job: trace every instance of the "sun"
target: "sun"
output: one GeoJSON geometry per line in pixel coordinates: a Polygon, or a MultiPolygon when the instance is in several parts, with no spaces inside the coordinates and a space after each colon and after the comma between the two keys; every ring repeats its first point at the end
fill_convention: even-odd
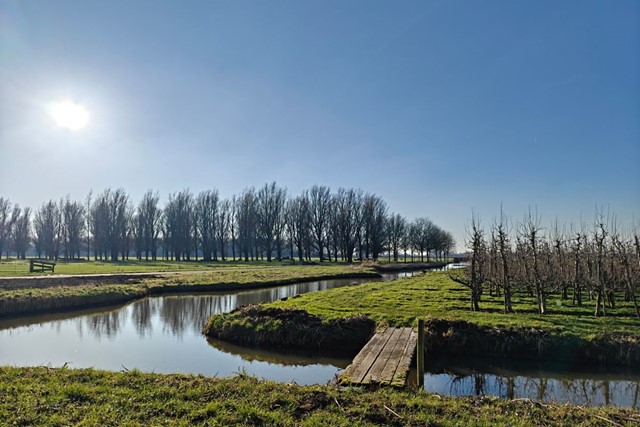
{"type": "Polygon", "coordinates": [[[83,106],[68,100],[56,103],[51,107],[49,113],[57,125],[63,128],[75,131],[83,129],[88,124],[90,115],[87,109],[83,106]]]}

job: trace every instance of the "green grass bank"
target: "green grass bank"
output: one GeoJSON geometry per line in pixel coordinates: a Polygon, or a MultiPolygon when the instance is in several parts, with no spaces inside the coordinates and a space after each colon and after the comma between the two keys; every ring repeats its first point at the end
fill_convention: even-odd
{"type": "MultiPolygon", "coordinates": [[[[274,260],[270,262],[262,261],[221,260],[207,262],[203,261],[141,260],[136,259],[115,261],[91,260],[58,260],[55,267],[55,273],[49,275],[115,274],[126,273],[145,273],[166,272],[199,271],[233,268],[244,269],[248,267],[286,267],[294,265],[302,265],[313,264],[314,262],[301,262],[294,260],[278,261],[274,260]]],[[[39,272],[29,273],[29,260],[9,259],[0,259],[0,277],[32,276],[43,274],[39,272]]],[[[332,263],[332,265],[347,266],[345,262],[332,263]]]]}
{"type": "Polygon", "coordinates": [[[136,426],[159,425],[185,426],[200,425],[211,426],[238,425],[291,426],[492,426],[496,425],[527,426],[537,425],[586,426],[638,425],[640,414],[630,409],[602,408],[585,408],[571,405],[541,404],[521,399],[510,401],[488,398],[455,398],[430,395],[421,391],[404,391],[385,389],[370,391],[332,386],[301,386],[263,381],[242,375],[233,378],[219,379],[200,376],[147,374],[136,371],[120,373],[82,369],[20,368],[0,367],[0,417],[4,425],[83,426],[136,426]]]}
{"type": "MultiPolygon", "coordinates": [[[[483,295],[480,312],[470,312],[468,289],[454,282],[443,272],[433,272],[420,276],[388,282],[380,282],[330,290],[266,304],[267,309],[302,310],[327,322],[337,319],[359,316],[371,318],[380,325],[413,326],[417,317],[426,319],[426,350],[447,354],[473,354],[478,356],[555,361],[571,364],[597,363],[604,365],[638,366],[640,362],[640,321],[634,317],[632,305],[620,302],[608,317],[594,317],[589,302],[579,308],[557,298],[550,299],[554,302],[549,314],[537,315],[534,299],[525,294],[516,294],[513,299],[514,314],[502,314],[502,298],[483,295]]],[[[248,341],[247,336],[258,332],[251,330],[250,323],[241,309],[231,313],[213,316],[205,333],[215,337],[224,337],[223,329],[234,329],[233,323],[244,324],[242,339],[248,341]]],[[[280,332],[273,324],[270,329],[274,335],[286,336],[286,330],[280,332]]],[[[238,340],[232,334],[225,339],[238,340]]],[[[281,323],[279,328],[287,328],[286,324],[281,323]]]]}
{"type": "Polygon", "coordinates": [[[212,316],[204,329],[205,334],[220,339],[243,345],[254,346],[279,347],[291,347],[322,350],[335,349],[357,352],[370,338],[376,327],[376,322],[365,316],[358,315],[349,317],[326,320],[319,316],[310,314],[303,310],[269,308],[259,305],[252,305],[245,307],[241,307],[228,316],[212,316]]]}
{"type": "Polygon", "coordinates": [[[291,266],[275,268],[258,268],[234,269],[173,274],[156,274],[149,276],[135,276],[123,274],[100,277],[86,276],[77,276],[65,278],[50,277],[22,279],[0,279],[0,317],[7,317],[38,313],[44,313],[117,304],[152,295],[172,293],[189,293],[245,290],[336,278],[358,278],[379,277],[378,273],[368,268],[349,266],[291,266]]]}

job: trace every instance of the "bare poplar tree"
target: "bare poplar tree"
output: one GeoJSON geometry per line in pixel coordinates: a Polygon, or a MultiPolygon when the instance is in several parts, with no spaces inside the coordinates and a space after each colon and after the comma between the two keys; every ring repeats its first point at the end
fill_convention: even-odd
{"type": "Polygon", "coordinates": [[[12,239],[13,243],[13,247],[19,259],[25,259],[27,250],[28,250],[31,238],[31,210],[29,207],[25,207],[22,212],[18,217],[13,227],[13,235],[12,239]]]}
{"type": "Polygon", "coordinates": [[[455,248],[455,239],[451,233],[436,226],[436,242],[434,248],[436,252],[436,257],[442,259],[448,257],[449,253],[455,248]]]}
{"type": "Polygon", "coordinates": [[[329,246],[326,238],[329,215],[329,206],[331,198],[329,187],[324,186],[314,185],[310,190],[305,192],[303,196],[308,199],[310,222],[314,243],[318,253],[321,263],[324,259],[324,248],[329,246]]]}
{"type": "Polygon", "coordinates": [[[111,197],[111,189],[106,189],[96,197],[91,208],[91,234],[93,235],[94,247],[94,259],[103,259],[103,257],[107,257],[109,245],[109,232],[110,222],[109,201],[111,197]]]}
{"type": "Polygon", "coordinates": [[[129,260],[129,255],[131,251],[133,240],[133,234],[132,229],[134,221],[135,209],[129,200],[127,200],[125,210],[124,226],[121,230],[121,242],[120,251],[122,259],[129,260]]]}
{"type": "Polygon", "coordinates": [[[108,230],[107,231],[111,260],[118,261],[119,255],[123,252],[123,248],[129,231],[130,222],[127,213],[129,199],[124,189],[120,188],[111,193],[109,200],[108,230]]]}
{"type": "MultiPolygon", "coordinates": [[[[401,240],[400,245],[403,251],[403,258],[404,262],[407,262],[407,257],[408,253],[412,251],[412,247],[413,241],[411,233],[412,231],[412,223],[407,223],[405,227],[405,231],[402,236],[401,240]]],[[[413,259],[413,253],[412,256],[413,259]]]]}
{"type": "Polygon", "coordinates": [[[371,256],[376,261],[380,253],[384,250],[384,246],[386,242],[385,227],[385,223],[387,212],[387,205],[381,197],[373,194],[368,194],[364,196],[362,203],[363,220],[364,246],[365,256],[367,259],[371,256]]]}
{"type": "Polygon", "coordinates": [[[273,245],[281,240],[283,216],[286,198],[286,190],[277,186],[275,182],[270,184],[266,184],[258,191],[257,198],[257,216],[258,234],[268,261],[272,260],[273,245]]]}
{"type": "Polygon", "coordinates": [[[34,226],[37,250],[39,255],[43,253],[48,259],[57,260],[59,253],[61,237],[62,222],[62,218],[58,204],[54,200],[44,203],[36,213],[34,220],[34,226]]]}
{"type": "Polygon", "coordinates": [[[220,247],[221,257],[222,261],[226,260],[227,249],[227,245],[229,237],[229,232],[232,227],[232,217],[233,219],[232,203],[228,198],[220,202],[218,211],[217,228],[217,240],[220,247]]]}
{"type": "Polygon", "coordinates": [[[257,197],[256,199],[255,189],[250,188],[244,190],[242,194],[238,197],[236,207],[236,221],[238,233],[238,242],[241,258],[243,255],[246,262],[251,257],[253,257],[252,252],[256,237],[257,197]]]}
{"type": "Polygon", "coordinates": [[[217,232],[219,209],[219,195],[217,190],[207,190],[201,192],[198,196],[195,203],[195,210],[196,226],[204,261],[217,260],[218,245],[217,244],[217,232]]]}
{"type": "Polygon", "coordinates": [[[429,259],[429,251],[434,247],[435,226],[429,218],[416,218],[410,225],[408,230],[412,247],[420,256],[421,262],[424,262],[424,255],[427,254],[427,262],[429,259]]]}
{"type": "Polygon", "coordinates": [[[92,198],[93,192],[91,189],[85,199],[85,229],[86,243],[87,261],[91,260],[90,259],[91,253],[91,234],[92,226],[91,228],[92,220],[92,198]]]}
{"type": "Polygon", "coordinates": [[[305,242],[310,239],[310,212],[309,199],[304,196],[297,196],[287,202],[286,210],[288,219],[287,224],[287,229],[290,240],[291,248],[291,256],[294,257],[293,245],[297,248],[297,253],[299,261],[304,261],[304,254],[305,242]]]}
{"type": "Polygon", "coordinates": [[[286,205],[287,198],[285,189],[280,198],[278,202],[279,206],[277,214],[274,228],[274,232],[275,244],[277,260],[281,261],[283,257],[284,237],[285,232],[287,224],[286,205]]]}
{"type": "Polygon", "coordinates": [[[12,233],[12,229],[14,224],[17,219],[15,209],[12,209],[12,204],[9,199],[7,199],[0,197],[0,260],[3,253],[10,249],[10,241],[12,233]]]}
{"type": "Polygon", "coordinates": [[[144,230],[144,217],[140,214],[138,206],[134,215],[131,226],[131,230],[134,242],[134,250],[136,254],[136,259],[141,261],[144,249],[144,238],[143,234],[144,230]]]}
{"type": "Polygon", "coordinates": [[[60,208],[62,215],[62,225],[63,249],[65,258],[80,258],[81,244],[83,236],[83,231],[85,227],[85,208],[81,202],[73,201],[67,196],[65,200],[60,202],[60,208]]]}
{"type": "Polygon", "coordinates": [[[125,259],[130,248],[131,229],[133,213],[133,209],[130,204],[129,198],[124,189],[120,188],[116,190],[112,190],[108,188],[98,195],[92,205],[90,210],[91,226],[91,233],[94,239],[94,257],[102,259],[104,257],[113,261],[117,261],[121,255],[125,259]]]}
{"type": "Polygon", "coordinates": [[[159,193],[148,190],[144,195],[137,208],[137,214],[141,219],[140,225],[141,231],[142,248],[145,254],[145,259],[148,260],[150,255],[152,260],[156,260],[160,236],[162,228],[162,217],[163,213],[159,206],[159,193]]]}
{"type": "Polygon", "coordinates": [[[353,262],[353,256],[360,237],[360,232],[362,224],[362,206],[363,192],[359,189],[349,189],[339,188],[336,197],[337,221],[340,236],[342,252],[347,262],[353,262]]]}
{"type": "Polygon", "coordinates": [[[234,262],[236,259],[236,250],[237,240],[236,236],[237,224],[237,200],[236,195],[233,195],[230,201],[229,217],[229,230],[232,258],[234,262]]]}
{"type": "Polygon", "coordinates": [[[390,251],[394,252],[393,253],[393,258],[396,263],[398,260],[399,249],[402,247],[402,243],[406,230],[406,219],[402,215],[398,214],[391,214],[388,221],[387,226],[388,233],[390,246],[390,251]]]}
{"type": "Polygon", "coordinates": [[[165,225],[166,229],[165,232],[169,251],[173,254],[173,258],[177,261],[184,259],[190,261],[195,226],[193,213],[194,209],[193,197],[189,190],[186,189],[180,192],[169,195],[169,200],[164,209],[165,225]]]}
{"type": "Polygon", "coordinates": [[[328,223],[327,236],[328,248],[330,245],[333,250],[333,255],[335,262],[338,262],[338,253],[344,261],[344,252],[340,252],[341,245],[338,210],[337,199],[335,195],[331,195],[328,211],[328,223]]]}

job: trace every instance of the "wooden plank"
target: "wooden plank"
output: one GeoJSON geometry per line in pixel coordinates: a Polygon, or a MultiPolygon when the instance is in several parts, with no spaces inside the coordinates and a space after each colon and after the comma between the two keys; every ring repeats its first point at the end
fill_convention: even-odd
{"type": "Polygon", "coordinates": [[[389,328],[382,332],[375,334],[373,338],[367,343],[354,359],[352,363],[347,367],[341,377],[345,381],[353,383],[361,383],[364,378],[384,347],[387,343],[393,330],[389,328]]]}
{"type": "Polygon", "coordinates": [[[389,328],[384,331],[375,335],[357,355],[341,376],[341,381],[355,384],[374,384],[400,386],[405,386],[416,344],[418,334],[410,328],[389,328]]]}
{"type": "Polygon", "coordinates": [[[406,343],[401,359],[397,366],[396,372],[394,374],[391,384],[395,386],[405,386],[408,378],[408,372],[410,369],[411,363],[418,339],[418,335],[415,331],[411,330],[410,336],[406,343]]]}
{"type": "Polygon", "coordinates": [[[394,347],[387,362],[380,375],[378,382],[382,383],[391,384],[398,367],[399,363],[401,363],[403,354],[408,340],[411,334],[411,328],[401,328],[397,342],[394,347]]]}
{"type": "Polygon", "coordinates": [[[371,383],[381,383],[381,374],[389,360],[395,346],[398,342],[398,339],[401,334],[401,329],[394,328],[390,339],[380,353],[374,364],[364,378],[362,382],[366,384],[371,383]]]}
{"type": "Polygon", "coordinates": [[[353,377],[353,381],[359,383],[364,383],[365,378],[380,356],[380,355],[391,338],[394,330],[391,327],[380,333],[380,338],[377,342],[373,343],[368,352],[364,354],[359,367],[353,377]]]}

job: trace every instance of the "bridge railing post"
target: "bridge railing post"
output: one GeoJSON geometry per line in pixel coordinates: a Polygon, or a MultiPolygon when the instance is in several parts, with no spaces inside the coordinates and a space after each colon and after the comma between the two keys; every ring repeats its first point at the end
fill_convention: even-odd
{"type": "Polygon", "coordinates": [[[424,384],[424,319],[418,319],[418,328],[417,335],[418,333],[416,354],[417,356],[417,383],[418,387],[422,388],[424,384]]]}

